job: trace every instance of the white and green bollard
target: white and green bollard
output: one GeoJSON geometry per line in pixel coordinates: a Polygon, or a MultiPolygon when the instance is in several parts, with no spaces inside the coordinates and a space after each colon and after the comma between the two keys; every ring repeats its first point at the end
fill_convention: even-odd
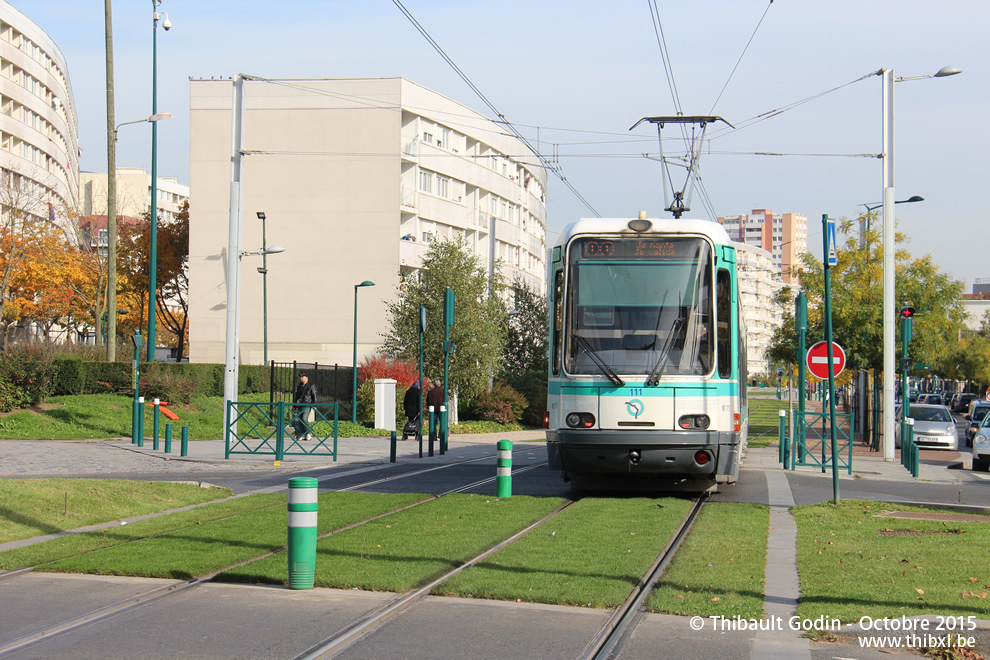
{"type": "Polygon", "coordinates": [[[289,585],[290,589],[311,589],[314,585],[317,534],[318,488],[318,479],[307,477],[289,478],[288,527],[288,549],[289,585]]]}
{"type": "Polygon", "coordinates": [[[496,496],[500,498],[507,498],[511,497],[512,491],[511,477],[512,459],[512,442],[508,440],[500,440],[497,444],[497,465],[496,488],[496,496]]]}

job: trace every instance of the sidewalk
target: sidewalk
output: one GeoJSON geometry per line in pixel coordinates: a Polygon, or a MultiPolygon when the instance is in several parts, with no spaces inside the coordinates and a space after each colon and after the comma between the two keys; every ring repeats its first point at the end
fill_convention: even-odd
{"type": "MultiPolygon", "coordinates": [[[[199,470],[260,471],[311,469],[354,463],[377,464],[388,462],[390,457],[390,437],[353,437],[338,438],[336,462],[332,456],[289,455],[284,457],[280,466],[275,466],[275,454],[232,454],[229,459],[225,459],[226,445],[224,440],[189,441],[187,457],[180,457],[180,443],[173,439],[171,454],[165,454],[163,440],[158,451],[152,450],[152,441],[147,438],[142,449],[127,440],[51,441],[47,440],[0,440],[0,477],[23,476],[69,476],[132,473],[172,473],[179,475],[199,470]]],[[[451,435],[448,454],[453,457],[467,449],[495,452],[496,443],[503,438],[515,443],[542,442],[546,437],[542,430],[504,433],[451,435]]],[[[396,460],[419,457],[419,444],[416,440],[396,441],[396,460]]],[[[423,439],[423,457],[428,455],[428,439],[423,439]]],[[[439,457],[439,445],[434,446],[434,456],[439,457]]]]}

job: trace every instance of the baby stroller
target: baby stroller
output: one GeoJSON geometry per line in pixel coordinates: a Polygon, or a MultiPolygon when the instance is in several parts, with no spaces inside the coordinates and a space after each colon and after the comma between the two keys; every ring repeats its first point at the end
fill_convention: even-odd
{"type": "Polygon", "coordinates": [[[404,425],[402,433],[402,440],[405,441],[411,438],[417,438],[418,426],[420,416],[418,415],[411,419],[404,425]]]}

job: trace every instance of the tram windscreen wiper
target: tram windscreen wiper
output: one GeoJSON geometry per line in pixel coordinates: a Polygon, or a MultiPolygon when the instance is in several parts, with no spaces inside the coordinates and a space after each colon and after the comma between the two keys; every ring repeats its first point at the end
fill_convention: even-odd
{"type": "Polygon", "coordinates": [[[670,353],[673,347],[673,340],[683,324],[683,319],[679,317],[672,324],[665,341],[656,365],[649,375],[646,381],[646,386],[655,386],[659,384],[662,372],[668,361],[670,353]]]}
{"type": "Polygon", "coordinates": [[[596,351],[591,345],[583,336],[575,334],[574,337],[583,348],[588,355],[603,372],[613,384],[620,387],[625,384],[623,380],[598,356],[596,351]]]}

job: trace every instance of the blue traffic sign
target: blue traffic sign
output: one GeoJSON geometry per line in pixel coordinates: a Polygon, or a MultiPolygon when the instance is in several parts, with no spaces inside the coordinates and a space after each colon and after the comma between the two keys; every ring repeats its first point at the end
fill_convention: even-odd
{"type": "Polygon", "coordinates": [[[838,261],[837,253],[836,234],[836,227],[835,220],[831,218],[827,220],[827,241],[828,249],[826,257],[827,265],[830,266],[836,266],[838,261]]]}

